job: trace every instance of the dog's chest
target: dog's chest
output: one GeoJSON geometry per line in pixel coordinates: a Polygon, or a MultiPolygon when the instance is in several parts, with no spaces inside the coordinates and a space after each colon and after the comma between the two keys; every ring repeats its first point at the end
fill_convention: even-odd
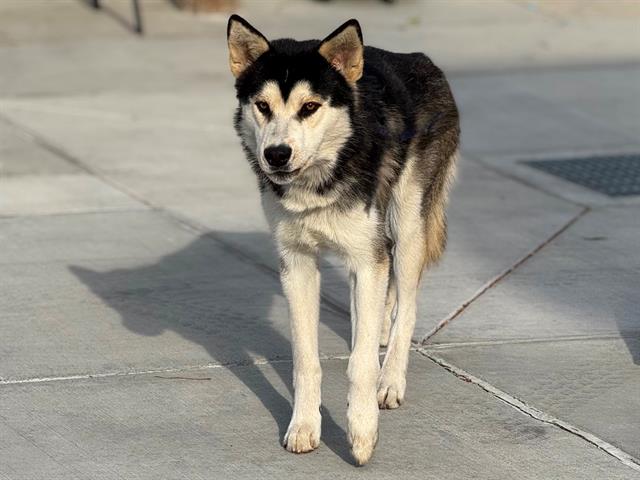
{"type": "Polygon", "coordinates": [[[301,248],[313,250],[328,249],[349,257],[357,257],[370,254],[371,248],[380,232],[378,212],[374,208],[366,209],[363,203],[345,211],[332,207],[320,208],[299,212],[293,212],[286,209],[273,198],[269,203],[276,201],[265,209],[278,243],[283,248],[301,248]]]}

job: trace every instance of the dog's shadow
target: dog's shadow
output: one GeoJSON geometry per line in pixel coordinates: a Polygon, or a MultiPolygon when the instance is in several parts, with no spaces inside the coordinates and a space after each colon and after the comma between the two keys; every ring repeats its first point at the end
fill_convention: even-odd
{"type": "MultiPolygon", "coordinates": [[[[211,237],[222,239],[224,243],[234,245],[244,244],[263,245],[271,243],[267,233],[216,233],[201,236],[185,247],[154,262],[140,267],[99,272],[78,266],[71,266],[70,270],[97,296],[120,315],[123,325],[139,335],[156,336],[167,330],[175,331],[186,339],[204,347],[214,362],[224,365],[254,393],[273,417],[278,426],[280,439],[284,437],[291,413],[291,403],[270,382],[262,370],[254,362],[255,357],[273,360],[291,357],[290,341],[273,327],[269,319],[274,302],[284,302],[277,279],[263,270],[258,272],[254,266],[237,258],[211,237]]],[[[330,412],[323,406],[322,442],[348,463],[352,463],[345,432],[333,419],[330,412]]],[[[320,320],[348,343],[350,327],[344,316],[327,314],[325,309],[320,320]]],[[[291,361],[276,362],[271,363],[292,398],[291,361]]]]}

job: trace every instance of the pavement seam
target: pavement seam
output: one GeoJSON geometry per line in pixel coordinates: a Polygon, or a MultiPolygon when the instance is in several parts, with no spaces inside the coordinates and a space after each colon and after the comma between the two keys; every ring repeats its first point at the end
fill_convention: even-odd
{"type": "Polygon", "coordinates": [[[112,214],[133,213],[148,212],[149,208],[138,207],[140,208],[124,208],[120,209],[116,208],[110,208],[91,210],[73,211],[46,213],[9,214],[0,214],[0,221],[25,219],[44,218],[88,215],[103,214],[112,214]]]}
{"type": "Polygon", "coordinates": [[[430,343],[424,346],[425,349],[432,350],[446,350],[454,348],[467,347],[499,346],[502,345],[515,345],[545,343],[556,343],[582,341],[617,340],[637,338],[637,334],[631,332],[627,333],[616,333],[596,335],[579,335],[552,337],[526,338],[499,339],[491,340],[467,341],[443,343],[430,343]]]}
{"type": "MultiPolygon", "coordinates": [[[[269,365],[283,363],[292,363],[293,359],[290,357],[280,358],[270,359],[256,359],[238,362],[220,363],[211,363],[163,368],[139,370],[103,372],[54,376],[33,377],[18,379],[4,379],[0,378],[0,386],[31,384],[78,380],[136,376],[163,373],[169,373],[202,370],[208,370],[222,368],[228,369],[238,367],[245,367],[269,365]]],[[[320,361],[345,360],[349,359],[350,354],[341,354],[337,355],[320,355],[320,361]]]]}
{"type": "MultiPolygon", "coordinates": [[[[0,377],[0,386],[7,385],[15,385],[45,383],[53,382],[118,377],[124,377],[164,373],[170,373],[223,368],[227,369],[241,367],[262,366],[283,363],[293,363],[293,357],[280,357],[272,359],[254,359],[246,361],[223,363],[211,363],[163,368],[141,370],[119,371],[52,376],[34,377],[12,379],[8,379],[0,377]]],[[[350,358],[350,352],[345,354],[325,355],[319,355],[320,361],[347,360],[350,358]]],[[[414,352],[419,351],[417,347],[411,347],[409,351],[414,352]]],[[[379,354],[380,358],[384,356],[386,352],[383,349],[379,354]]]]}
{"type": "Polygon", "coordinates": [[[425,335],[419,343],[421,345],[426,345],[427,341],[452,321],[461,315],[468,307],[489,290],[493,288],[517,269],[542,250],[546,246],[557,238],[591,210],[590,207],[584,207],[581,211],[564,224],[543,242],[539,244],[509,267],[485,283],[473,294],[456,309],[448,315],[438,322],[436,326],[425,335]]]}
{"type": "Polygon", "coordinates": [[[591,433],[534,407],[485,381],[433,354],[423,349],[418,349],[419,353],[443,368],[456,377],[466,382],[473,384],[524,414],[542,422],[553,425],[582,439],[615,458],[632,469],[640,472],[640,460],[591,433]]]}
{"type": "Polygon", "coordinates": [[[123,377],[154,374],[159,373],[170,373],[184,371],[201,370],[219,368],[227,368],[237,366],[260,365],[271,363],[280,363],[279,359],[270,361],[265,360],[264,362],[258,361],[250,363],[226,364],[208,364],[184,366],[182,367],[124,371],[117,371],[97,373],[39,377],[32,377],[20,379],[4,379],[0,380],[0,386],[7,385],[15,385],[45,383],[64,381],[118,377],[123,377]]]}

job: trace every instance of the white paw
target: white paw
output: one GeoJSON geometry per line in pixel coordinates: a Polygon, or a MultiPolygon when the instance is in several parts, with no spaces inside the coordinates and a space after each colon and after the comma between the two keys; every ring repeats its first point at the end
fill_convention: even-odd
{"type": "Polygon", "coordinates": [[[365,435],[356,435],[350,434],[351,453],[357,465],[361,466],[367,463],[371,458],[378,440],[378,433],[376,430],[373,434],[365,435]]]}
{"type": "Polygon", "coordinates": [[[390,372],[385,369],[382,370],[378,384],[377,397],[378,405],[380,409],[394,409],[399,407],[404,401],[406,386],[406,380],[404,374],[390,372]]]}
{"type": "Polygon", "coordinates": [[[363,406],[365,408],[358,408],[356,403],[349,405],[348,417],[349,431],[348,437],[351,447],[351,452],[356,464],[360,466],[365,464],[370,460],[378,440],[378,419],[379,411],[372,396],[371,405],[363,406]]]}
{"type": "Polygon", "coordinates": [[[300,422],[292,420],[284,437],[283,446],[289,451],[295,453],[306,453],[318,448],[320,440],[320,421],[304,421],[300,422]]]}

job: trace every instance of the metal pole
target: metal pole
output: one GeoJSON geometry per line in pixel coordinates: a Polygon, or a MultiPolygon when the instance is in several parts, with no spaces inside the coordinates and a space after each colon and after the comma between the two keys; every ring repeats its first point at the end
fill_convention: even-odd
{"type": "MultiPolygon", "coordinates": [[[[138,34],[142,35],[143,33],[143,27],[140,6],[138,0],[133,0],[133,11],[135,19],[135,30],[138,34]]],[[[98,0],[94,0],[95,2],[100,1],[98,0]]]]}

